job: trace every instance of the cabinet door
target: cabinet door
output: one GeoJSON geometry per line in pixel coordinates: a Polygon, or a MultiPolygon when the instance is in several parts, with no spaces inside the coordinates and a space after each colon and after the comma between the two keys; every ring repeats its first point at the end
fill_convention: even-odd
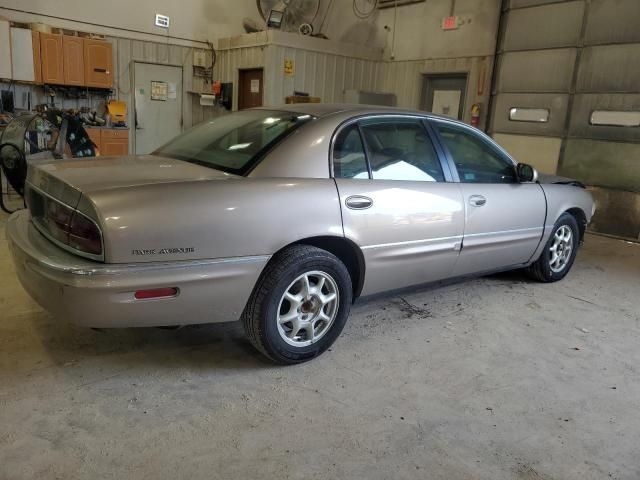
{"type": "Polygon", "coordinates": [[[84,39],[84,50],[85,85],[89,87],[100,88],[111,88],[113,83],[112,64],[112,44],[106,41],[90,39],[84,39]]]}
{"type": "Polygon", "coordinates": [[[102,154],[101,135],[101,130],[97,128],[93,128],[87,127],[85,130],[90,139],[94,144],[100,153],[102,154]]]}
{"type": "Polygon", "coordinates": [[[64,84],[63,55],[63,42],[62,35],[56,34],[41,33],[40,38],[42,65],[42,79],[44,84],[64,84]]]}
{"type": "Polygon", "coordinates": [[[10,25],[8,21],[0,20],[0,79],[12,79],[11,53],[10,30],[10,25]]]}
{"type": "Polygon", "coordinates": [[[42,83],[42,65],[40,39],[40,34],[36,31],[31,31],[32,37],[33,57],[34,77],[34,81],[37,85],[42,83]]]}
{"type": "Polygon", "coordinates": [[[64,80],[65,85],[82,86],[85,84],[84,71],[84,53],[83,49],[84,45],[83,38],[65,35],[63,38],[63,48],[64,80]]]}
{"type": "Polygon", "coordinates": [[[120,138],[112,138],[108,139],[102,139],[102,149],[100,152],[102,156],[124,156],[128,155],[128,140],[120,138]]]}
{"type": "Polygon", "coordinates": [[[11,27],[11,56],[13,76],[14,80],[30,82],[34,82],[34,64],[32,38],[31,30],[27,29],[11,27]]]}
{"type": "Polygon", "coordinates": [[[128,155],[129,148],[128,147],[128,130],[120,129],[101,129],[101,146],[102,148],[100,152],[102,156],[121,156],[128,155]]]}

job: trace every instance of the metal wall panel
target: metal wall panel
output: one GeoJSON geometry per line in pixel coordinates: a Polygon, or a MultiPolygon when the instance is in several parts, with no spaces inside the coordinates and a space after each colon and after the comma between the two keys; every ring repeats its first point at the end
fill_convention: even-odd
{"type": "Polygon", "coordinates": [[[509,4],[509,8],[512,9],[541,5],[557,3],[563,0],[510,0],[509,4]]]}
{"type": "Polygon", "coordinates": [[[273,104],[283,103],[286,96],[292,95],[294,90],[306,92],[313,96],[320,97],[323,103],[343,102],[344,91],[350,89],[370,91],[381,91],[382,85],[381,77],[382,71],[381,61],[369,60],[278,45],[270,45],[266,55],[270,85],[265,85],[269,102],[273,104]],[[293,61],[294,69],[293,75],[284,75],[284,63],[285,59],[293,61]]]}
{"type": "Polygon", "coordinates": [[[584,139],[567,139],[565,153],[559,170],[560,174],[580,180],[589,185],[604,187],[636,192],[640,192],[640,144],[584,139]]]}
{"type": "Polygon", "coordinates": [[[625,43],[640,42],[640,1],[636,0],[592,0],[589,9],[585,38],[585,44],[590,45],[608,43],[625,43]]]}
{"type": "Polygon", "coordinates": [[[640,44],[624,44],[616,45],[588,47],[583,50],[578,75],[576,90],[580,92],[590,93],[595,92],[640,92],[640,44]]]}
{"type": "Polygon", "coordinates": [[[632,192],[622,191],[596,187],[591,187],[590,190],[594,198],[597,208],[590,226],[593,230],[623,237],[631,238],[640,240],[640,194],[632,192]]]}
{"type": "Polygon", "coordinates": [[[511,94],[504,93],[496,95],[493,105],[494,109],[492,114],[493,122],[492,132],[553,136],[561,137],[563,133],[569,98],[569,94],[511,94]],[[549,110],[549,122],[543,123],[513,121],[509,120],[509,110],[514,107],[527,108],[544,108],[549,110]]]}
{"type": "Polygon", "coordinates": [[[498,75],[497,86],[498,92],[566,92],[570,89],[577,49],[571,48],[566,49],[559,49],[519,52],[509,52],[501,55],[498,75]]]}
{"type": "Polygon", "coordinates": [[[575,96],[571,117],[569,135],[575,137],[632,142],[640,142],[640,127],[603,126],[590,124],[591,113],[595,110],[632,111],[640,112],[640,93],[636,94],[579,94],[575,96]]]}
{"type": "Polygon", "coordinates": [[[583,0],[570,2],[546,5],[531,8],[512,10],[506,14],[506,24],[502,47],[503,51],[522,50],[575,46],[578,41],[580,35],[584,11],[584,5],[583,0]]]}
{"type": "Polygon", "coordinates": [[[513,158],[520,162],[529,164],[533,166],[541,173],[553,174],[557,171],[557,167],[561,143],[561,139],[556,137],[533,136],[496,133],[492,136],[513,158]]]}

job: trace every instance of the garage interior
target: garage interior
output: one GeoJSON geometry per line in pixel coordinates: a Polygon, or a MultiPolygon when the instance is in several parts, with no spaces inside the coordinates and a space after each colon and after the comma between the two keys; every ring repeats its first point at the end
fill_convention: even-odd
{"type": "Polygon", "coordinates": [[[533,165],[539,172],[577,179],[591,192],[598,207],[571,273],[559,284],[534,283],[518,271],[403,291],[357,301],[336,347],[314,361],[293,367],[274,367],[250,347],[239,322],[160,329],[91,330],[62,322],[40,308],[19,285],[4,233],[9,214],[24,205],[3,174],[0,220],[0,312],[0,478],[253,478],[640,479],[636,445],[640,444],[638,346],[640,335],[640,6],[639,0],[321,0],[258,1],[190,0],[180,3],[159,0],[96,2],[0,0],[0,140],[6,142],[11,123],[58,108],[78,114],[95,148],[77,156],[145,155],[192,126],[247,108],[288,103],[363,103],[430,111],[462,120],[488,133],[516,159],[533,165]],[[270,15],[284,8],[282,20],[270,15]]]}

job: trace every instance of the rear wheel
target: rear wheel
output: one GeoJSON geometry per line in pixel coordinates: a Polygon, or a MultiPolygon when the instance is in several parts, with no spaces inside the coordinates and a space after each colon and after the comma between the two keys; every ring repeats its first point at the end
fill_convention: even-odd
{"type": "Polygon", "coordinates": [[[264,271],[255,288],[242,316],[243,323],[249,339],[258,350],[277,363],[290,364],[300,363],[314,358],[329,348],[340,334],[347,320],[352,299],[352,286],[349,274],[343,263],[331,253],[315,247],[304,245],[296,245],[283,250],[274,257],[264,271]]]}
{"type": "Polygon", "coordinates": [[[544,282],[554,282],[563,279],[571,268],[574,262],[576,256],[579,243],[579,233],[578,224],[575,218],[570,214],[564,213],[555,224],[551,235],[545,246],[543,251],[537,261],[527,268],[529,275],[538,280],[544,282]]]}

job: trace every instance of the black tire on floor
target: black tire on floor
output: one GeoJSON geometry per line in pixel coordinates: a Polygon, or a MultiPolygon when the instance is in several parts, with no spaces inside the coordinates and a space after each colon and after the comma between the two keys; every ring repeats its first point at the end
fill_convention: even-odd
{"type": "Polygon", "coordinates": [[[565,277],[574,263],[579,245],[579,229],[577,221],[574,216],[568,213],[562,214],[553,227],[552,232],[539,258],[531,265],[525,269],[529,276],[539,281],[547,283],[558,281],[565,277]],[[555,234],[564,226],[570,228],[572,233],[572,250],[568,259],[561,271],[556,271],[552,270],[551,265],[550,250],[553,245],[555,234]]]}
{"type": "Polygon", "coordinates": [[[294,364],[304,362],[315,358],[331,346],[340,334],[346,322],[352,301],[352,283],[347,268],[336,256],[322,249],[306,245],[295,245],[285,249],[274,256],[266,267],[255,287],[242,315],[242,321],[247,335],[254,347],[273,361],[282,364],[294,364]],[[321,272],[330,276],[334,281],[338,289],[337,310],[336,316],[326,332],[318,341],[306,346],[292,346],[283,339],[278,328],[278,316],[281,299],[292,282],[305,273],[314,271],[321,272]]]}

